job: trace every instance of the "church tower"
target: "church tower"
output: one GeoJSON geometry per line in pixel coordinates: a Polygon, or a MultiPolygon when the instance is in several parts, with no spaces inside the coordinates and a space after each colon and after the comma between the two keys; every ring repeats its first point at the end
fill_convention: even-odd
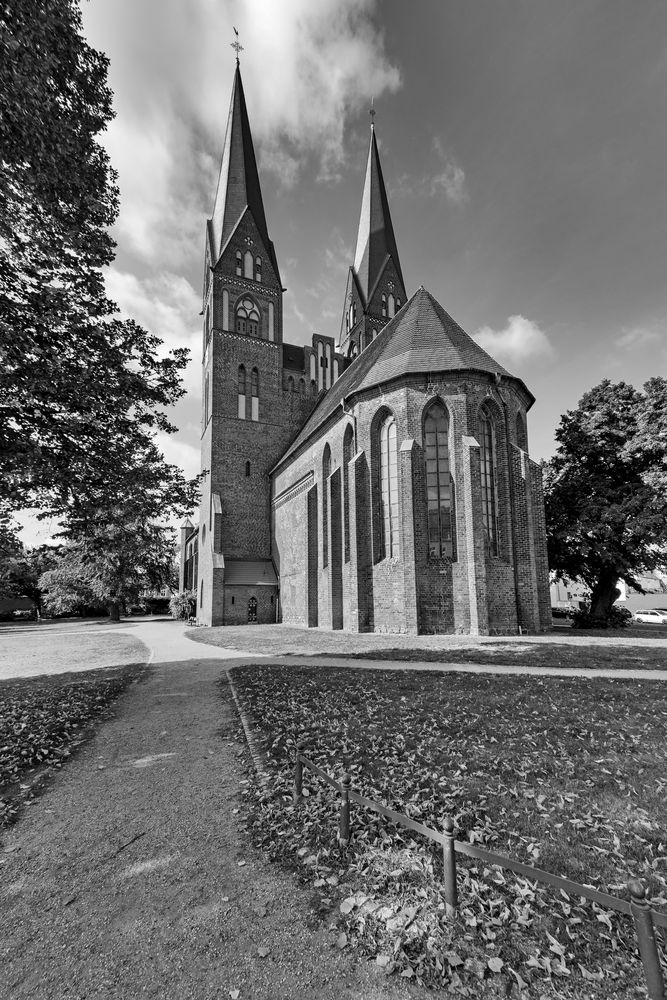
{"type": "Polygon", "coordinates": [[[369,344],[406,301],[406,294],[378,152],[374,121],[375,112],[371,109],[371,135],[354,262],[349,270],[338,350],[346,358],[354,358],[369,344]]]}
{"type": "Polygon", "coordinates": [[[315,394],[309,387],[296,400],[286,399],[283,348],[282,285],[275,251],[268,230],[239,64],[237,60],[213,214],[206,226],[203,310],[201,458],[204,477],[198,527],[197,620],[209,625],[253,621],[276,621],[277,579],[271,556],[270,470],[312,408],[315,394]]]}

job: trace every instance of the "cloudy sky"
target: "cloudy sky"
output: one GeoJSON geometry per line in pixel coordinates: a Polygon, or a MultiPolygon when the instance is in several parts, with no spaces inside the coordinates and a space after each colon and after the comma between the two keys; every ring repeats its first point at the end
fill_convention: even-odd
{"type": "Polygon", "coordinates": [[[377,134],[402,266],[409,295],[422,283],[466,330],[530,387],[537,399],[528,428],[533,458],[549,457],[559,415],[604,377],[638,384],[667,367],[665,319],[667,315],[667,4],[660,0],[414,0],[112,0],[91,0],[83,5],[86,37],[108,55],[117,116],[104,138],[119,176],[122,209],[115,230],[119,255],[108,276],[109,291],[124,310],[172,345],[187,344],[194,356],[186,377],[188,396],[175,412],[179,435],[164,443],[165,454],[191,474],[198,472],[200,303],[205,218],[211,214],[234,68],[232,24],[240,31],[242,71],[269,224],[286,286],[284,339],[303,344],[314,330],[338,335],[348,265],[352,259],[367,151],[370,98],[375,98],[377,134]]]}

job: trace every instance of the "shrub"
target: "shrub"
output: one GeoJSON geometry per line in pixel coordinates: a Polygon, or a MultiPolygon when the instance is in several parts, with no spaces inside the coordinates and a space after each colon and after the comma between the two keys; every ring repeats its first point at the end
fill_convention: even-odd
{"type": "Polygon", "coordinates": [[[573,615],[572,627],[583,629],[603,628],[620,629],[629,627],[632,622],[632,613],[625,607],[614,605],[611,609],[609,616],[605,619],[592,618],[590,612],[590,602],[585,602],[573,615]]]}
{"type": "Polygon", "coordinates": [[[173,595],[169,602],[169,609],[172,617],[178,620],[186,620],[195,615],[196,609],[196,599],[193,591],[185,591],[181,593],[173,595]]]}

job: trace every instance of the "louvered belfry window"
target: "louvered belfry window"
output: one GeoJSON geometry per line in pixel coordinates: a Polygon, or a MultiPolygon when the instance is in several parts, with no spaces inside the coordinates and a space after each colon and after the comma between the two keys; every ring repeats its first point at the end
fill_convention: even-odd
{"type": "Polygon", "coordinates": [[[380,472],[382,519],[382,558],[391,558],[399,555],[399,519],[397,434],[395,420],[392,414],[384,420],[380,428],[380,472]]]}
{"type": "Polygon", "coordinates": [[[424,423],[424,435],[428,524],[429,555],[435,558],[446,557],[456,559],[455,547],[453,482],[451,474],[448,447],[448,416],[444,407],[437,403],[429,408],[424,423]]]}

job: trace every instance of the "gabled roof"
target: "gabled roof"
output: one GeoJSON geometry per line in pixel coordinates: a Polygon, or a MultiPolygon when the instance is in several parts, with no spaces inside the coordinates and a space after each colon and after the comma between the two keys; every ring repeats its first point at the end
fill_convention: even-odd
{"type": "Polygon", "coordinates": [[[283,457],[281,462],[295,451],[352,395],[382,384],[403,375],[469,371],[503,375],[520,384],[532,402],[532,396],[521,381],[511,374],[476,343],[452,318],[429,292],[422,286],[346,370],[321,400],[283,457]]]}
{"type": "Polygon", "coordinates": [[[272,260],[277,275],[278,270],[273,246],[269,237],[249,121],[240,70],[237,63],[234,79],[221,165],[212,218],[209,225],[212,247],[212,264],[215,264],[246,210],[250,211],[263,242],[272,260]]]}
{"type": "Polygon", "coordinates": [[[354,268],[364,301],[364,307],[368,304],[371,294],[384,267],[388,255],[392,257],[397,272],[404,290],[404,284],[379,157],[374,127],[371,125],[371,135],[354,262],[354,268]]]}

